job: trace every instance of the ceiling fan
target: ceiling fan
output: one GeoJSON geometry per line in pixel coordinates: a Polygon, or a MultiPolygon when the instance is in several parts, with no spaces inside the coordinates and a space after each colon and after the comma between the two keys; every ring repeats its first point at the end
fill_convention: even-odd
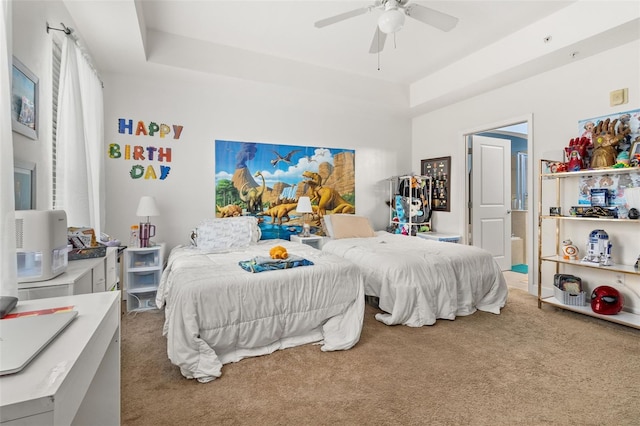
{"type": "Polygon", "coordinates": [[[347,19],[361,15],[376,9],[385,10],[379,18],[370,49],[369,53],[378,53],[383,50],[387,34],[395,33],[401,29],[404,23],[405,15],[444,31],[449,31],[457,25],[458,18],[418,4],[407,4],[411,0],[377,0],[371,5],[346,12],[324,19],[318,21],[314,24],[316,28],[322,28],[342,21],[347,19]],[[404,10],[404,14],[400,11],[404,10]]]}

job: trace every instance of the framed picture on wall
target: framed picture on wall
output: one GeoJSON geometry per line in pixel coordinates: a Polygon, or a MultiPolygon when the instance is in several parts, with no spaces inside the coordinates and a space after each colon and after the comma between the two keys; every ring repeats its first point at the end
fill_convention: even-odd
{"type": "Polygon", "coordinates": [[[34,140],[38,140],[38,91],[39,81],[38,77],[16,58],[13,58],[12,75],[11,102],[12,130],[34,140]]]}
{"type": "Polygon", "coordinates": [[[14,165],[14,186],[15,210],[28,210],[35,209],[36,205],[36,172],[35,163],[20,162],[16,161],[14,165]]]}
{"type": "Polygon", "coordinates": [[[432,178],[432,211],[450,211],[450,178],[451,156],[421,160],[421,174],[432,178]]]}

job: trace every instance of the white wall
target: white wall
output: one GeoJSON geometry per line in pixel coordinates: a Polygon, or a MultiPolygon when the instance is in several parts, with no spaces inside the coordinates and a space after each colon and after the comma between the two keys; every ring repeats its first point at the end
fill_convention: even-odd
{"type": "MultiPolygon", "coordinates": [[[[173,159],[169,176],[165,181],[133,180],[128,176],[132,161],[106,159],[106,232],[127,243],[130,225],[141,220],[134,215],[140,195],[155,195],[163,215],[151,221],[157,225],[157,240],[166,242],[169,247],[187,241],[189,230],[202,219],[213,216],[215,210],[214,179],[214,139],[346,148],[356,150],[356,211],[371,218],[376,228],[384,228],[388,217],[386,177],[407,172],[411,168],[410,148],[410,118],[395,115],[384,105],[360,102],[265,84],[186,71],[155,64],[147,64],[142,71],[122,70],[120,74],[103,75],[105,104],[105,155],[110,143],[171,146],[173,159]],[[139,142],[143,137],[126,137],[117,133],[118,118],[184,125],[184,130],[178,142],[147,137],[144,144],[139,142]]],[[[13,54],[40,78],[39,138],[36,142],[13,132],[14,160],[37,163],[37,209],[51,208],[51,37],[63,37],[59,32],[46,33],[46,21],[58,28],[60,21],[71,27],[76,26],[61,1],[13,2],[13,54]]]]}
{"type": "MultiPolygon", "coordinates": [[[[533,147],[534,165],[546,153],[552,152],[561,155],[562,149],[573,137],[578,136],[578,120],[639,108],[640,104],[640,42],[634,42],[531,78],[417,117],[413,121],[412,150],[413,168],[419,170],[420,159],[452,155],[453,171],[451,186],[452,198],[451,213],[435,212],[435,225],[448,231],[463,232],[465,197],[464,169],[465,165],[463,134],[473,129],[490,128],[495,124],[533,114],[533,147]],[[625,87],[629,89],[629,104],[613,107],[609,106],[609,91],[625,87]]],[[[535,199],[530,205],[535,206],[535,199]]]]}
{"type": "MultiPolygon", "coordinates": [[[[532,154],[534,162],[534,170],[538,170],[538,160],[542,158],[562,159],[562,150],[573,137],[579,136],[578,120],[640,108],[640,40],[613,48],[604,53],[576,61],[568,65],[417,117],[413,121],[412,149],[413,169],[419,169],[420,159],[450,155],[452,159],[451,212],[434,212],[434,225],[436,229],[463,234],[466,201],[465,188],[465,155],[463,134],[470,131],[490,128],[497,124],[532,114],[533,122],[532,154]],[[629,103],[613,107],[609,106],[609,92],[621,88],[629,88],[629,103]]],[[[630,238],[624,242],[625,254],[624,263],[632,265],[640,251],[640,241],[636,238],[630,238]]],[[[530,196],[530,206],[537,207],[537,175],[534,175],[534,192],[530,196]]],[[[528,250],[537,255],[536,239],[532,240],[528,250]]],[[[537,217],[531,226],[537,226],[537,217]]]]}
{"type": "Polygon", "coordinates": [[[131,179],[129,169],[137,162],[118,159],[106,159],[107,191],[106,232],[126,242],[130,226],[141,220],[135,214],[140,195],[154,195],[162,214],[151,221],[158,226],[155,241],[165,241],[170,247],[187,242],[191,229],[203,219],[213,217],[215,210],[214,177],[214,143],[216,139],[356,149],[356,212],[371,218],[376,229],[384,229],[388,217],[386,177],[407,172],[411,166],[410,147],[410,118],[394,117],[376,105],[358,104],[332,97],[281,88],[277,86],[168,68],[160,65],[149,64],[143,75],[126,74],[103,75],[105,86],[105,143],[132,144],[172,147],[171,171],[166,180],[131,179]],[[168,138],[121,135],[116,131],[119,117],[139,121],[183,125],[184,129],[178,142],[168,138]]]}

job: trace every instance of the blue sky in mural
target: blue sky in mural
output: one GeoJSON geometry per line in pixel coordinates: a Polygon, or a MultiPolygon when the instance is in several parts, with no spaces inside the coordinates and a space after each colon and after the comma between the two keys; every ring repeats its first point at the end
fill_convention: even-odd
{"type": "Polygon", "coordinates": [[[301,180],[300,176],[303,171],[307,170],[317,172],[319,164],[326,162],[333,165],[333,156],[337,153],[351,150],[303,146],[269,144],[265,143],[229,141],[216,140],[215,149],[215,162],[216,166],[215,175],[216,181],[223,179],[231,180],[235,170],[242,167],[246,167],[252,172],[261,171],[265,179],[267,186],[271,187],[278,182],[282,182],[292,185],[298,184],[301,180]]]}

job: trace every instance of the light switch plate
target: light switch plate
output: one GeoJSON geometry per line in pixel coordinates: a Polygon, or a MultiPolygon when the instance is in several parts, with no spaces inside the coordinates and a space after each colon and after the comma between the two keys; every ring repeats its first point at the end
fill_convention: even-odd
{"type": "Polygon", "coordinates": [[[623,89],[615,90],[611,92],[610,93],[610,106],[614,106],[624,104],[628,102],[628,90],[629,89],[625,88],[623,89]]]}

